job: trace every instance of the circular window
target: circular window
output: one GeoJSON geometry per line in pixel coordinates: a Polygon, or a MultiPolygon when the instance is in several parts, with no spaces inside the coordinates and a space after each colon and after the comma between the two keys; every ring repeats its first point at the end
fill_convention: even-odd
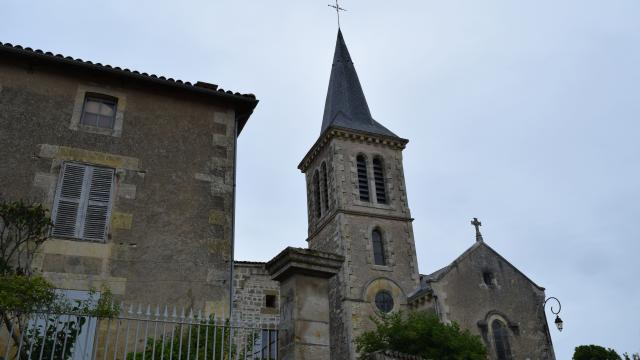
{"type": "Polygon", "coordinates": [[[381,291],[376,294],[375,299],[375,304],[378,309],[382,312],[384,313],[388,313],[392,310],[394,306],[394,302],[392,297],[390,293],[386,291],[381,291]]]}

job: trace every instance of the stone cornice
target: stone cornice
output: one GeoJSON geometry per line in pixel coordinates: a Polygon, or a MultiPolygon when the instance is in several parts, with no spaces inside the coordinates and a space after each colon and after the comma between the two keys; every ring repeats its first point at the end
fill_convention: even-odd
{"type": "Polygon", "coordinates": [[[347,140],[363,142],[382,145],[402,150],[406,147],[408,140],[406,139],[395,137],[391,137],[348,129],[336,127],[330,127],[324,131],[299,164],[298,169],[305,173],[309,166],[315,158],[329,142],[333,138],[339,138],[347,140]]]}
{"type": "Polygon", "coordinates": [[[316,250],[288,247],[264,265],[274,281],[282,281],[294,274],[302,274],[325,278],[329,278],[338,273],[344,261],[344,257],[340,255],[316,250]]]}
{"type": "Polygon", "coordinates": [[[312,234],[310,234],[306,240],[308,242],[311,238],[315,237],[318,233],[322,231],[326,225],[340,213],[348,215],[360,216],[374,218],[389,220],[404,221],[409,222],[413,222],[414,218],[398,216],[378,214],[374,213],[341,209],[336,209],[328,216],[321,223],[312,234]]]}

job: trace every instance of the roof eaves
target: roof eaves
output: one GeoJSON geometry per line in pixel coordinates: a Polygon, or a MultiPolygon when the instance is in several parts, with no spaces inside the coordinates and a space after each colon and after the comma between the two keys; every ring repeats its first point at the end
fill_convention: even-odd
{"type": "Polygon", "coordinates": [[[242,111],[237,117],[239,122],[238,133],[241,131],[249,117],[259,102],[254,94],[243,94],[220,88],[214,85],[204,85],[200,82],[193,84],[190,82],[146,73],[110,65],[106,64],[97,63],[59,54],[55,54],[38,49],[0,42],[0,51],[54,63],[80,67],[112,75],[123,76],[163,86],[167,86],[205,95],[212,96],[217,99],[230,102],[237,106],[238,109],[242,111]]]}
{"type": "Polygon", "coordinates": [[[399,145],[403,149],[410,140],[395,136],[391,136],[374,133],[331,125],[323,131],[314,144],[305,155],[298,165],[298,169],[304,173],[306,170],[306,165],[318,150],[318,148],[324,146],[333,135],[331,135],[333,130],[350,134],[357,136],[362,136],[374,139],[380,139],[383,143],[387,141],[390,143],[399,145]]]}
{"type": "Polygon", "coordinates": [[[485,246],[491,251],[495,254],[503,261],[517,272],[519,273],[534,286],[543,291],[545,290],[545,288],[541,286],[538,285],[525,274],[512,264],[505,258],[499,253],[487,244],[483,242],[480,243],[485,246]]]}

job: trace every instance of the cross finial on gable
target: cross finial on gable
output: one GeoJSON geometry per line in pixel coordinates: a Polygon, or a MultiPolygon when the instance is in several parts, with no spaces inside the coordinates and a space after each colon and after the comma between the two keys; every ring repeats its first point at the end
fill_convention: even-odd
{"type": "Polygon", "coordinates": [[[340,11],[346,11],[346,9],[340,7],[338,1],[339,0],[336,0],[334,5],[329,4],[328,6],[334,8],[336,11],[338,24],[338,28],[340,28],[340,11]]]}
{"type": "Polygon", "coordinates": [[[483,238],[479,228],[482,224],[478,219],[474,217],[471,223],[475,228],[476,232],[476,241],[478,242],[482,242],[483,240],[483,238]]]}

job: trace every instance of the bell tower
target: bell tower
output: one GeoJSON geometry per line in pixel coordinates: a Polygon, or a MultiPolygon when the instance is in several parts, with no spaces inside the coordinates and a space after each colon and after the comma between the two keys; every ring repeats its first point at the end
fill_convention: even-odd
{"type": "Polygon", "coordinates": [[[332,277],[330,290],[332,359],[356,359],[354,340],[359,334],[374,327],[369,317],[404,309],[408,295],[418,287],[419,279],[411,216],[408,204],[403,169],[402,152],[409,141],[398,136],[373,119],[341,31],[339,29],[335,50],[320,135],[298,167],[305,175],[307,187],[308,221],[308,247],[313,249],[336,253],[346,257],[338,276],[332,277]]]}

